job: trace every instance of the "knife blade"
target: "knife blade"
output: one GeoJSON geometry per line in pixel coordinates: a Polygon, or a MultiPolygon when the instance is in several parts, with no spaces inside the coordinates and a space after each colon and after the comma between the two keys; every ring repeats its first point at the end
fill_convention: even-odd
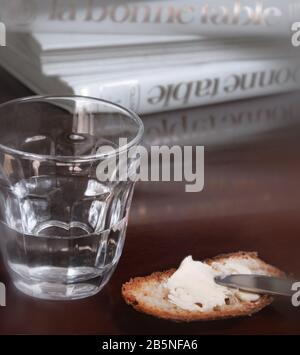
{"type": "Polygon", "coordinates": [[[215,282],[220,285],[232,288],[236,288],[240,290],[254,293],[276,295],[287,296],[291,297],[295,291],[292,291],[292,285],[296,282],[286,278],[280,278],[267,276],[263,275],[247,274],[232,274],[234,275],[218,276],[215,278],[215,282]]]}

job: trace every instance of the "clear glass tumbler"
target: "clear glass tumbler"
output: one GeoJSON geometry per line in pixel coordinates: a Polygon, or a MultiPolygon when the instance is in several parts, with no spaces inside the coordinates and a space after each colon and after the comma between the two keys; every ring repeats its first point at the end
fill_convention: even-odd
{"type": "MultiPolygon", "coordinates": [[[[100,291],[110,278],[118,262],[122,252],[135,179],[122,179],[112,178],[120,170],[118,163],[107,175],[110,179],[104,180],[105,170],[99,173],[98,168],[106,162],[117,161],[120,156],[137,147],[143,135],[143,125],[139,117],[132,112],[112,103],[91,98],[76,96],[37,96],[11,101],[0,106],[0,217],[4,230],[0,237],[4,259],[15,286],[28,295],[46,299],[65,300],[84,298],[95,294],[100,291]]],[[[138,158],[132,157],[126,160],[128,171],[134,171],[138,158]]]]}

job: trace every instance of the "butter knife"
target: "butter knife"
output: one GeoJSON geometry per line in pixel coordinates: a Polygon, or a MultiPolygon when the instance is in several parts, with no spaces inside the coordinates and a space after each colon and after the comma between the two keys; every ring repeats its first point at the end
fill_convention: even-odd
{"type": "Polygon", "coordinates": [[[261,275],[247,274],[232,274],[234,275],[219,276],[215,278],[215,282],[220,285],[232,288],[236,288],[242,291],[244,291],[261,294],[278,295],[291,297],[295,292],[297,290],[293,290],[293,285],[296,281],[285,278],[280,278],[261,275]]]}

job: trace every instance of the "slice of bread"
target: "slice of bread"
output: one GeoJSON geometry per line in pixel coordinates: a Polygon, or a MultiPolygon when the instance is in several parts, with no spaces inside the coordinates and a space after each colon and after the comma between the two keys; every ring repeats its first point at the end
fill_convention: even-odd
{"type": "MultiPolygon", "coordinates": [[[[179,322],[188,322],[202,320],[213,320],[230,318],[251,315],[259,311],[273,301],[272,297],[267,295],[261,295],[256,302],[242,301],[236,298],[230,299],[229,303],[221,307],[217,307],[208,311],[190,311],[180,308],[168,300],[168,290],[165,285],[166,281],[176,270],[172,269],[164,272],[157,272],[145,277],[137,277],[124,284],[122,288],[122,293],[123,297],[128,304],[133,306],[137,310],[156,317],[179,322]]],[[[259,259],[257,253],[253,252],[238,252],[236,253],[220,255],[212,259],[203,261],[209,265],[215,262],[221,262],[229,259],[246,263],[254,274],[261,274],[280,277],[284,276],[283,272],[259,259]]]]}

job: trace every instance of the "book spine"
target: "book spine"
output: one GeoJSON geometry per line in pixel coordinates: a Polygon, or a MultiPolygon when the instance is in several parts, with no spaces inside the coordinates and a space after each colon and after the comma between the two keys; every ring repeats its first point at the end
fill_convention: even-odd
{"type": "Polygon", "coordinates": [[[74,91],[78,94],[94,96],[118,103],[141,114],[160,112],[183,108],[201,106],[209,104],[229,101],[289,91],[299,88],[300,78],[300,63],[289,59],[280,59],[276,60],[263,60],[241,61],[181,66],[173,67],[169,69],[132,73],[129,79],[120,75],[105,80],[105,75],[96,82],[75,87],[74,91]]]}
{"type": "Polygon", "coordinates": [[[206,1],[188,0],[184,1],[174,0],[117,1],[97,0],[83,0],[79,1],[69,0],[0,0],[0,19],[11,29],[15,31],[60,32],[143,34],[188,34],[205,36],[222,34],[224,36],[268,35],[273,36],[283,35],[290,36],[290,24],[300,18],[300,5],[298,0],[212,0],[206,1]]]}

